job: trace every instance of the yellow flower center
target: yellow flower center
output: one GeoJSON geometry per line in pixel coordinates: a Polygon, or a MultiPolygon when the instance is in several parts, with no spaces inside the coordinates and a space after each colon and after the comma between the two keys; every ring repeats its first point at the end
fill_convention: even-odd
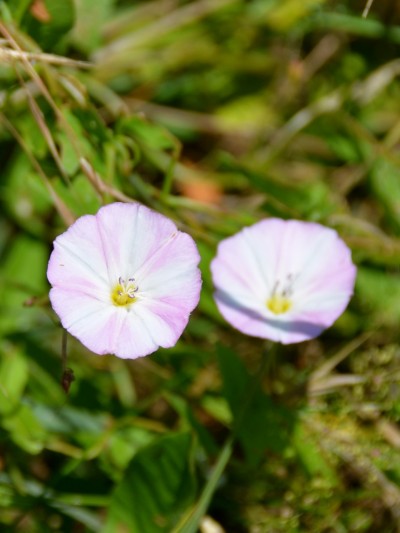
{"type": "Polygon", "coordinates": [[[138,291],[138,287],[135,282],[135,278],[129,278],[127,282],[120,277],[117,284],[113,289],[111,293],[111,298],[114,305],[121,306],[126,306],[132,304],[136,299],[136,292],[138,291]]]}
{"type": "Polygon", "coordinates": [[[292,298],[293,292],[293,285],[295,281],[296,277],[289,273],[284,280],[276,280],[269,297],[266,302],[266,305],[269,310],[276,315],[286,314],[293,306],[293,302],[292,298]]]}
{"type": "Polygon", "coordinates": [[[277,294],[273,294],[267,301],[267,306],[270,311],[277,315],[283,314],[290,310],[292,306],[291,300],[284,296],[277,294]]]}

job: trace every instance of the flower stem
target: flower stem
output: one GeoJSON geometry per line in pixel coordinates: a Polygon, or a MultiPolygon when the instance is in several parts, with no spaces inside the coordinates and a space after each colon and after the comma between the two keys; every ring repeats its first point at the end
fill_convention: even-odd
{"type": "Polygon", "coordinates": [[[219,455],[211,475],[204,488],[196,504],[189,514],[184,517],[183,521],[174,529],[173,533],[196,533],[198,530],[200,521],[206,512],[216,488],[219,480],[232,454],[234,439],[235,441],[234,433],[231,434],[226,441],[219,455]]]}
{"type": "Polygon", "coordinates": [[[67,334],[66,330],[63,329],[62,334],[61,354],[62,368],[62,373],[64,374],[66,370],[67,360],[67,334]]]}
{"type": "Polygon", "coordinates": [[[238,434],[243,420],[251,404],[258,389],[265,371],[269,363],[269,358],[263,355],[261,364],[259,369],[255,375],[250,381],[246,398],[241,410],[236,418],[236,421],[230,435],[227,439],[219,455],[212,472],[197,502],[191,510],[183,518],[173,531],[173,533],[197,533],[202,518],[205,514],[218,484],[220,478],[228,463],[233,451],[233,446],[238,434]]]}
{"type": "Polygon", "coordinates": [[[63,329],[62,337],[61,354],[61,366],[62,370],[61,385],[64,390],[67,395],[71,385],[75,378],[73,370],[71,368],[67,368],[67,331],[63,329]]]}

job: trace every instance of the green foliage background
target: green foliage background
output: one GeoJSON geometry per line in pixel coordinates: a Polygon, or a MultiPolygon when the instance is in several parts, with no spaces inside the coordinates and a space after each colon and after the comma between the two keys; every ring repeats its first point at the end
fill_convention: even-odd
{"type": "Polygon", "coordinates": [[[146,1],[108,0],[0,0],[0,489],[0,531],[13,532],[89,532],[122,533],[195,532],[400,532],[400,355],[398,325],[400,318],[400,58],[400,8],[398,2],[376,1],[363,19],[364,2],[345,0],[163,0],[146,1]],[[196,239],[202,256],[203,290],[199,306],[176,347],[133,362],[92,355],[72,338],[68,338],[68,363],[76,376],[67,396],[61,386],[61,328],[49,305],[46,268],[53,241],[78,215],[93,213],[104,203],[136,200],[166,214],[196,239]],[[352,249],[358,272],[355,296],[344,315],[318,339],[288,348],[244,337],[224,323],[213,302],[209,265],[219,240],[266,216],[312,220],[335,228],[352,249]],[[254,385],[261,364],[264,376],[254,385]]]}

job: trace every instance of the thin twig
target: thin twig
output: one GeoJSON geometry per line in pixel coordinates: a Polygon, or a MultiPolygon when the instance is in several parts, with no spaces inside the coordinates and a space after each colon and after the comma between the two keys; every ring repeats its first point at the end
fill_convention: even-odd
{"type": "Polygon", "coordinates": [[[116,189],[104,183],[104,182],[99,175],[93,168],[92,166],[85,158],[81,157],[80,160],[80,165],[82,170],[89,180],[89,181],[98,193],[103,197],[104,193],[106,193],[118,200],[122,202],[126,202],[130,203],[135,202],[135,200],[116,189]]]}
{"type": "MultiPolygon", "coordinates": [[[[50,64],[74,67],[89,69],[93,66],[91,63],[83,61],[70,59],[66,57],[43,53],[33,53],[9,49],[5,47],[0,47],[0,61],[6,61],[8,60],[13,61],[24,60],[48,63],[50,64]]],[[[0,39],[0,45],[7,43],[7,39],[0,39]]]]}
{"type": "Polygon", "coordinates": [[[55,143],[51,133],[44,119],[43,114],[40,108],[35,99],[26,85],[21,75],[18,71],[18,69],[15,69],[17,76],[22,87],[25,89],[28,100],[29,105],[32,115],[36,122],[44,138],[56,164],[63,178],[68,185],[70,179],[64,169],[62,162],[55,143]]]}
{"type": "Polygon", "coordinates": [[[368,14],[373,2],[373,0],[367,0],[367,3],[362,14],[362,18],[367,18],[368,14]]]}
{"type": "Polygon", "coordinates": [[[68,340],[67,331],[63,328],[62,337],[61,355],[62,371],[61,384],[66,394],[68,394],[72,383],[75,379],[73,370],[67,367],[67,338],[68,340]]]}
{"type": "Polygon", "coordinates": [[[63,329],[62,338],[61,354],[62,366],[62,373],[64,374],[67,368],[67,334],[66,330],[63,329]]]}
{"type": "Polygon", "coordinates": [[[21,57],[21,61],[25,67],[27,72],[36,84],[54,112],[57,118],[63,126],[66,133],[77,156],[79,157],[83,154],[81,154],[75,139],[74,131],[57,106],[54,100],[46,86],[31,64],[23,54],[24,51],[22,50],[5,25],[0,22],[0,31],[8,41],[11,46],[17,51],[22,54],[21,57]]]}
{"type": "Polygon", "coordinates": [[[100,64],[105,61],[115,61],[115,55],[119,54],[124,51],[133,49],[146,43],[153,40],[158,40],[165,35],[180,28],[193,23],[203,18],[220,9],[234,4],[237,0],[198,0],[175,10],[156,20],[147,26],[141,29],[123,36],[107,45],[95,53],[93,58],[96,63],[100,64]]]}

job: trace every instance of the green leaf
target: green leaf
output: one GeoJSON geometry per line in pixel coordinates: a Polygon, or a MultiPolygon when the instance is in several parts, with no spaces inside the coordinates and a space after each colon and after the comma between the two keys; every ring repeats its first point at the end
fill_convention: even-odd
{"type": "Polygon", "coordinates": [[[156,442],[138,452],[133,459],[127,469],[124,477],[112,495],[108,520],[104,532],[113,533],[125,527],[131,533],[151,533],[170,532],[182,512],[193,501],[195,488],[191,462],[192,446],[192,438],[190,433],[181,433],[162,437],[156,442]]]}
{"type": "Polygon", "coordinates": [[[15,414],[8,416],[2,420],[2,426],[10,432],[12,440],[21,448],[27,452],[33,454],[37,454],[43,449],[46,438],[46,433],[28,405],[22,404],[15,414]]]}
{"type": "Polygon", "coordinates": [[[7,6],[11,13],[13,17],[15,22],[19,23],[27,10],[30,6],[32,2],[32,0],[9,0],[8,2],[8,6],[7,6]]]}
{"type": "Polygon", "coordinates": [[[360,150],[357,144],[357,140],[350,136],[348,137],[339,133],[334,133],[325,135],[326,142],[335,154],[338,157],[344,161],[350,163],[356,163],[360,162],[361,157],[360,150]]]}
{"type": "Polygon", "coordinates": [[[400,281],[398,273],[391,273],[372,268],[360,267],[357,276],[356,287],[357,299],[364,309],[364,318],[369,313],[377,323],[383,323],[394,326],[398,325],[400,318],[400,281]]]}
{"type": "Polygon", "coordinates": [[[246,167],[247,166],[238,163],[230,156],[224,154],[220,157],[223,169],[230,172],[234,171],[247,178],[249,185],[266,194],[266,206],[270,213],[275,211],[278,216],[286,218],[308,218],[314,220],[319,220],[334,211],[335,207],[333,198],[327,185],[320,181],[314,181],[303,183],[294,183],[290,178],[284,179],[278,179],[265,172],[246,167]]]}
{"type": "Polygon", "coordinates": [[[217,351],[218,360],[223,380],[223,390],[237,424],[235,428],[249,464],[256,465],[261,459],[267,450],[277,453],[282,452],[289,443],[290,435],[295,419],[295,413],[281,405],[276,404],[271,398],[263,393],[259,383],[254,383],[254,378],[249,375],[244,365],[235,352],[219,344],[217,351]]]}
{"type": "Polygon", "coordinates": [[[95,111],[91,109],[82,109],[78,108],[73,111],[66,107],[60,108],[63,116],[69,127],[67,133],[63,124],[60,124],[60,128],[56,134],[56,138],[61,150],[61,157],[62,163],[66,171],[72,176],[76,173],[80,166],[79,157],[85,157],[94,167],[98,171],[102,172],[102,159],[103,143],[109,139],[110,133],[95,111]]]}
{"type": "Polygon", "coordinates": [[[338,486],[338,481],[335,470],[324,456],[323,452],[319,448],[315,438],[307,428],[305,424],[300,421],[295,425],[292,442],[303,465],[310,477],[318,476],[323,478],[329,486],[338,486]]]}
{"type": "Polygon", "coordinates": [[[4,174],[5,182],[3,186],[2,195],[3,199],[8,211],[16,222],[30,233],[40,236],[46,233],[47,229],[47,225],[44,219],[48,216],[52,209],[52,201],[42,179],[33,170],[30,162],[26,155],[21,151],[16,150],[15,155],[11,158],[10,163],[4,174]]]}
{"type": "Polygon", "coordinates": [[[147,148],[158,151],[171,150],[173,151],[177,149],[177,141],[168,130],[161,126],[150,122],[139,117],[132,116],[130,117],[121,119],[118,124],[118,130],[125,134],[129,134],[136,140],[144,144],[147,148]]]}
{"type": "Polygon", "coordinates": [[[386,217],[396,231],[400,234],[400,191],[399,168],[387,160],[382,158],[377,160],[371,171],[370,178],[370,184],[373,192],[382,205],[386,217]]]}
{"type": "Polygon", "coordinates": [[[124,472],[133,457],[140,449],[154,441],[156,437],[153,433],[142,428],[133,426],[129,427],[118,428],[111,434],[107,445],[106,454],[102,454],[102,462],[107,470],[114,479],[118,476],[118,481],[122,472],[124,472]]]}
{"type": "Polygon", "coordinates": [[[21,396],[25,388],[28,378],[28,369],[26,360],[20,352],[15,350],[3,354],[3,359],[0,368],[0,412],[2,415],[9,414],[16,408],[18,407],[21,396]]]}
{"type": "Polygon", "coordinates": [[[275,7],[269,11],[267,16],[268,24],[276,31],[287,31],[299,21],[305,18],[321,4],[325,2],[325,0],[304,0],[300,2],[297,0],[287,0],[283,2],[276,2],[275,7]]]}
{"type": "Polygon", "coordinates": [[[0,298],[1,304],[0,309],[4,312],[0,325],[0,333],[15,331],[27,330],[37,326],[41,322],[48,321],[41,310],[34,308],[26,308],[23,303],[31,296],[44,294],[47,288],[46,277],[46,269],[49,252],[45,243],[21,235],[14,242],[4,262],[2,274],[0,278],[0,298]]]}
{"type": "Polygon", "coordinates": [[[176,410],[180,417],[181,425],[181,430],[192,429],[197,433],[199,443],[209,454],[213,454],[217,453],[217,447],[211,435],[206,428],[199,423],[192,409],[186,400],[180,396],[169,393],[165,393],[166,398],[174,409],[176,410]]]}
{"type": "Polygon", "coordinates": [[[219,125],[231,134],[234,132],[255,131],[264,129],[266,123],[271,127],[276,126],[277,122],[276,108],[272,105],[268,105],[264,93],[242,97],[228,103],[221,107],[216,112],[216,119],[219,125]]]}
{"type": "Polygon", "coordinates": [[[68,187],[61,178],[57,179],[53,184],[56,191],[60,197],[65,203],[78,217],[87,214],[95,214],[102,205],[101,199],[99,195],[95,190],[87,178],[82,174],[77,175],[68,187]]]}
{"type": "Polygon", "coordinates": [[[72,36],[72,40],[75,47],[79,50],[86,53],[90,53],[96,49],[101,43],[102,29],[105,23],[109,19],[111,12],[111,8],[115,0],[97,0],[94,8],[92,0],[76,0],[76,22],[72,36]]]}
{"type": "Polygon", "coordinates": [[[75,10],[73,0],[42,0],[45,16],[38,20],[30,10],[26,12],[22,22],[23,28],[27,30],[28,34],[37,41],[40,46],[45,50],[52,49],[74,25],[75,17],[75,10]]]}
{"type": "Polygon", "coordinates": [[[48,148],[45,138],[36,120],[32,114],[24,114],[14,120],[14,125],[24,140],[24,142],[30,153],[40,159],[46,155],[48,148]]]}

